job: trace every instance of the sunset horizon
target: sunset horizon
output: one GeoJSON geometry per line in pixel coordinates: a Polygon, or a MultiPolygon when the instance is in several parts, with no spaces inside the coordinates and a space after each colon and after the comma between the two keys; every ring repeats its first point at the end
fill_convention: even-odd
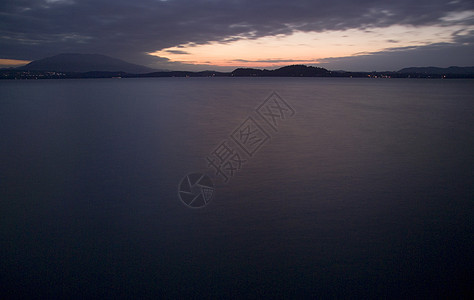
{"type": "Polygon", "coordinates": [[[331,4],[304,1],[292,3],[285,1],[260,2],[238,1],[195,1],[191,3],[176,0],[144,1],[136,4],[125,1],[114,2],[113,11],[95,8],[107,7],[107,1],[99,1],[95,4],[69,0],[46,0],[41,2],[29,1],[8,4],[2,8],[4,16],[0,39],[0,67],[13,67],[60,53],[98,53],[156,69],[183,70],[196,71],[210,69],[222,72],[241,67],[274,69],[285,65],[302,64],[337,70],[357,71],[394,70],[411,66],[434,66],[441,67],[474,65],[473,51],[474,7],[470,1],[431,1],[386,3],[338,1],[331,4]]]}

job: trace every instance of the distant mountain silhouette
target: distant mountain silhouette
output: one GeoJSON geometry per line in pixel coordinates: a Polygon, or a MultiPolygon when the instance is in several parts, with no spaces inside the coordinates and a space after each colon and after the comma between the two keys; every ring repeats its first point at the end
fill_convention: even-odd
{"type": "Polygon", "coordinates": [[[126,62],[122,60],[99,54],[81,54],[69,53],[67,54],[61,54],[46,58],[34,61],[24,66],[17,68],[17,70],[38,71],[72,72],[89,72],[93,71],[112,72],[122,72],[138,74],[152,72],[156,70],[147,67],[126,62]]]}
{"type": "Polygon", "coordinates": [[[450,74],[450,75],[454,74],[459,75],[470,75],[474,74],[474,67],[462,67],[452,66],[447,68],[431,67],[415,67],[405,68],[398,71],[400,73],[422,74],[439,75],[446,75],[450,74]]]}
{"type": "Polygon", "coordinates": [[[150,73],[142,74],[137,75],[136,77],[229,77],[230,73],[226,72],[208,71],[193,72],[191,71],[157,71],[159,72],[154,72],[150,73]]]}
{"type": "Polygon", "coordinates": [[[186,71],[155,70],[142,66],[130,63],[103,55],[95,54],[61,54],[47,58],[34,61],[22,67],[16,68],[0,69],[0,79],[48,79],[71,78],[131,78],[154,77],[350,77],[373,78],[440,78],[444,79],[457,78],[474,78],[474,67],[457,67],[453,66],[448,68],[428,67],[415,67],[405,68],[398,71],[370,72],[330,71],[324,68],[302,65],[294,65],[286,66],[273,70],[250,68],[238,68],[231,72],[203,71],[198,72],[186,71]]]}
{"type": "Polygon", "coordinates": [[[330,76],[331,72],[323,68],[301,65],[291,65],[272,70],[265,70],[249,68],[239,68],[233,71],[231,76],[240,77],[254,76],[261,77],[323,77],[330,76]]]}

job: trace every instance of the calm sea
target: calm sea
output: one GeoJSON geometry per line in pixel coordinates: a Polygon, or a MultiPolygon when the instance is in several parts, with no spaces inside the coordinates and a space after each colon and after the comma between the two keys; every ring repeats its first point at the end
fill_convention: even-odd
{"type": "Polygon", "coordinates": [[[463,296],[473,292],[474,184],[474,80],[310,78],[156,78],[150,79],[112,79],[0,81],[0,298],[142,297],[297,298],[303,297],[344,298],[399,298],[463,296]],[[180,181],[189,173],[206,173],[215,185],[211,200],[205,208],[190,209],[179,199],[180,181]],[[221,156],[229,149],[240,156],[241,164],[227,182],[205,159],[221,156]],[[244,136],[247,128],[260,130],[251,139],[249,154],[243,151],[231,137],[244,136]],[[261,105],[273,113],[277,128],[272,128],[255,110],[261,105]],[[268,108],[264,102],[275,91],[287,104],[276,114],[278,100],[268,108]]]}

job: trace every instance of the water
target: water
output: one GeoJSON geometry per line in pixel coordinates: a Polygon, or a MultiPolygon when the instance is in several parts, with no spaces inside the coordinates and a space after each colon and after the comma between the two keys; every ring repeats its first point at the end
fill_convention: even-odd
{"type": "Polygon", "coordinates": [[[155,79],[127,79],[0,81],[0,106],[1,292],[7,297],[152,297],[205,296],[226,297],[333,297],[394,298],[465,295],[472,290],[474,139],[474,85],[472,80],[441,80],[318,78],[159,78],[155,79]],[[293,107],[297,114],[281,122],[276,133],[262,123],[270,138],[226,184],[207,166],[206,157],[240,125],[274,90],[293,107]],[[178,199],[178,184],[185,175],[194,172],[208,173],[215,185],[214,199],[203,209],[189,209],[178,199]]]}

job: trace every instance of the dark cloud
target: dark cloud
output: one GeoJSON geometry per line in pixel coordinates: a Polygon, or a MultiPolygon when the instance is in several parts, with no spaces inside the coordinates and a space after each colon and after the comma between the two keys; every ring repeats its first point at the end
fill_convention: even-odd
{"type": "Polygon", "coordinates": [[[369,30],[373,27],[383,27],[395,24],[428,25],[450,22],[463,25],[474,24],[473,18],[459,20],[452,17],[455,13],[474,9],[472,0],[447,1],[431,0],[403,0],[387,2],[368,0],[355,1],[349,0],[318,1],[308,0],[297,1],[279,0],[194,0],[190,1],[178,0],[161,1],[157,0],[115,0],[111,1],[99,0],[3,0],[0,4],[0,58],[35,59],[64,52],[98,53],[110,55],[136,63],[148,64],[158,64],[164,61],[144,54],[185,43],[204,44],[212,41],[229,42],[244,38],[254,38],[278,34],[288,34],[295,30],[310,31],[338,30],[354,28],[369,30]]]}
{"type": "Polygon", "coordinates": [[[166,50],[166,52],[174,54],[189,54],[189,52],[182,50],[166,50]]]}

